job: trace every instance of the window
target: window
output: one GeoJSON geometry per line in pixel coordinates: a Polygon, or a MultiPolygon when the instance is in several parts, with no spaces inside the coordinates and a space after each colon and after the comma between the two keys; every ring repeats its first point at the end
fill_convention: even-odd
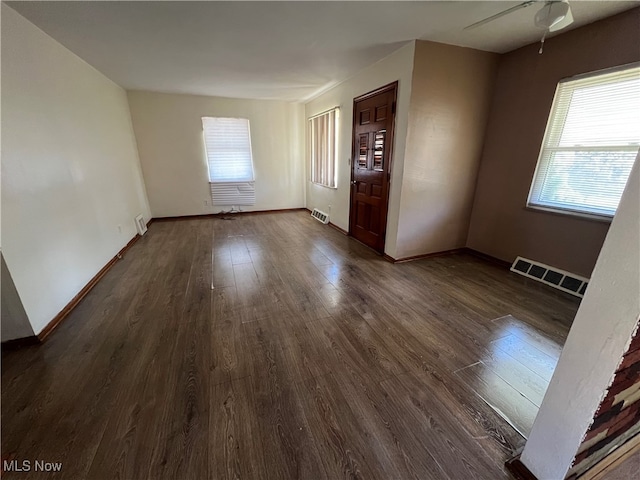
{"type": "Polygon", "coordinates": [[[313,183],[332,188],[337,188],[337,182],[336,176],[337,142],[337,126],[339,118],[339,109],[335,108],[327,112],[315,116],[309,119],[310,127],[311,180],[313,183]]]}
{"type": "Polygon", "coordinates": [[[546,209],[608,217],[614,215],[640,146],[640,67],[636,66],[560,82],[557,87],[527,205],[546,209]]]}
{"type": "Polygon", "coordinates": [[[212,198],[213,205],[255,205],[255,196],[254,175],[249,124],[249,119],[237,118],[203,117],[202,121],[212,198]]]}

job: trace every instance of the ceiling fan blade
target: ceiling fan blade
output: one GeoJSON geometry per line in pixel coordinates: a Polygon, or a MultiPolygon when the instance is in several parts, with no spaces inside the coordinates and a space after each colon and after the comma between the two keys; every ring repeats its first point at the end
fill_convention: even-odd
{"type": "Polygon", "coordinates": [[[536,2],[534,0],[529,0],[531,1],[526,1],[518,5],[514,6],[499,13],[472,24],[464,28],[464,30],[472,29],[483,25],[513,12],[529,6],[536,2]]]}
{"type": "Polygon", "coordinates": [[[541,9],[535,14],[534,21],[536,27],[550,31],[554,31],[554,27],[565,20],[570,11],[569,3],[568,0],[556,0],[554,1],[547,1],[541,9]]]}
{"type": "Polygon", "coordinates": [[[570,6],[564,18],[555,24],[551,27],[549,29],[550,32],[553,32],[561,30],[567,27],[573,23],[574,20],[570,6]]]}

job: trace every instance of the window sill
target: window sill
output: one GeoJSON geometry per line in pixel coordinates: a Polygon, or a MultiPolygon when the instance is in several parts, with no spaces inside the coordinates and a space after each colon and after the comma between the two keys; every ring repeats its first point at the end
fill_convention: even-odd
{"type": "Polygon", "coordinates": [[[338,189],[337,185],[336,187],[332,187],[322,184],[311,181],[308,182],[316,186],[321,187],[332,190],[336,190],[338,189]]]}
{"type": "Polygon", "coordinates": [[[530,211],[540,213],[547,213],[555,215],[565,216],[591,221],[610,224],[613,218],[614,217],[605,216],[574,211],[569,210],[555,209],[551,207],[546,207],[534,205],[526,205],[523,209],[530,211]]]}

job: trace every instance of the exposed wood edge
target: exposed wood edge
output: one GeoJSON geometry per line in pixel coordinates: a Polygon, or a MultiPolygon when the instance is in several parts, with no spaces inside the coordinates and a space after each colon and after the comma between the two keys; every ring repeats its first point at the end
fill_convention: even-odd
{"type": "Polygon", "coordinates": [[[516,480],[537,480],[537,477],[521,462],[520,458],[520,454],[511,459],[506,462],[505,466],[510,473],[514,476],[516,480]]]}
{"type": "Polygon", "coordinates": [[[27,346],[36,345],[41,343],[36,335],[31,335],[31,336],[14,339],[2,342],[2,349],[17,349],[22,348],[27,346]]]}
{"type": "Polygon", "coordinates": [[[253,215],[277,213],[281,213],[299,211],[308,210],[302,206],[297,208],[281,209],[267,210],[247,211],[228,213],[221,213],[191,215],[177,216],[161,217],[155,217],[151,220],[154,222],[163,221],[186,220],[213,218],[217,218],[225,216],[246,215],[253,215]]]}
{"type": "Polygon", "coordinates": [[[51,320],[37,336],[38,342],[43,342],[53,331],[71,312],[80,302],[108,271],[141,236],[137,234],[94,276],[69,303],[51,320]]]}
{"type": "Polygon", "coordinates": [[[423,259],[445,256],[460,253],[466,250],[464,248],[458,248],[454,249],[442,251],[424,254],[407,257],[396,259],[386,254],[383,255],[384,259],[392,263],[401,263],[423,259]]]}
{"type": "Polygon", "coordinates": [[[461,249],[461,250],[476,257],[490,262],[507,269],[511,268],[511,263],[497,258],[479,251],[473,249],[468,247],[461,249]]]}

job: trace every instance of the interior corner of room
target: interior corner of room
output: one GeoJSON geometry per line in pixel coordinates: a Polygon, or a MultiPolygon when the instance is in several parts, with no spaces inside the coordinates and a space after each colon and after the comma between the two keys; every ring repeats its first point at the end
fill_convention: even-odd
{"type": "MultiPolygon", "coordinates": [[[[258,2],[254,3],[200,2],[3,2],[1,6],[2,259],[2,310],[3,390],[12,391],[18,378],[43,359],[33,351],[50,352],[51,369],[72,365],[61,343],[48,347],[52,337],[102,352],[94,361],[97,370],[127,341],[125,335],[95,343],[116,322],[138,322],[144,306],[126,310],[115,301],[125,288],[137,288],[149,299],[172,280],[143,283],[145,262],[180,279],[180,293],[170,292],[153,314],[175,315],[193,338],[223,335],[220,366],[212,359],[206,385],[255,400],[254,370],[233,370],[243,363],[226,349],[274,347],[265,360],[277,362],[286,384],[292,407],[301,431],[291,434],[302,443],[312,438],[301,468],[309,478],[331,477],[337,470],[316,446],[329,444],[305,388],[327,392],[334,407],[354,395],[338,444],[362,452],[367,475],[389,478],[418,471],[432,478],[453,478],[462,471],[446,465],[449,454],[425,439],[438,432],[415,404],[427,401],[454,440],[473,435],[473,447],[457,449],[463,464],[484,475],[511,475],[543,479],[601,478],[637,449],[640,427],[640,365],[639,185],[638,139],[612,148],[590,162],[596,174],[612,166],[604,192],[615,198],[591,206],[575,191],[544,197],[544,188],[560,190],[571,181],[597,190],[599,182],[589,172],[572,181],[562,155],[607,150],[601,145],[561,143],[573,97],[573,83],[629,71],[640,73],[640,7],[634,2],[570,2],[576,24],[543,37],[532,25],[536,2],[364,2],[366,20],[385,17],[391,26],[371,37],[348,26],[357,6],[348,2],[258,2]],[[228,150],[233,136],[243,143],[244,172],[235,178],[215,175],[218,151],[228,150]],[[382,425],[385,418],[407,434],[399,443],[411,466],[402,466],[382,425]],[[198,331],[200,306],[215,315],[229,315],[214,330],[198,331]],[[316,364],[291,352],[324,349],[336,363],[316,364]],[[339,376],[341,369],[358,375],[375,396],[364,401],[354,379],[339,376]],[[277,19],[318,19],[306,33],[277,19]],[[545,182],[552,154],[557,155],[561,180],[545,182]],[[501,5],[514,11],[482,27],[472,24],[501,11],[501,5]],[[242,279],[256,300],[250,307],[237,290],[242,279]],[[320,38],[321,26],[335,21],[336,38],[320,38]],[[463,420],[449,422],[440,409],[446,402],[463,420]],[[224,264],[224,282],[215,283],[215,259],[224,264]],[[77,333],[84,318],[91,318],[96,330],[77,333]],[[275,46],[262,45],[256,32],[267,32],[275,46]],[[129,284],[121,283],[127,255],[142,263],[126,263],[129,284]],[[426,461],[412,458],[421,445],[427,445],[426,461]],[[265,307],[278,309],[277,321],[262,314],[265,307]],[[397,289],[374,295],[386,280],[397,289]],[[220,41],[205,22],[213,15],[220,41]],[[270,20],[282,28],[280,34],[265,29],[270,20]],[[385,461],[368,456],[379,445],[385,461]],[[235,31],[223,25],[243,17],[235,31]],[[212,267],[198,277],[198,262],[212,267]],[[175,257],[188,241],[188,256],[175,257]],[[299,282],[300,291],[288,290],[288,282],[299,282]],[[336,353],[345,344],[355,350],[336,353]]],[[[140,352],[185,360],[170,339],[179,328],[169,324],[160,336],[141,337],[140,352]]],[[[278,459],[296,443],[270,437],[270,429],[242,408],[259,433],[260,445],[278,459]]],[[[101,454],[72,472],[99,479],[111,451],[107,440],[94,446],[101,454]]],[[[11,455],[39,442],[16,424],[7,428],[11,455]]],[[[22,396],[15,422],[26,421],[42,404],[22,396]]],[[[106,420],[98,426],[113,435],[113,445],[123,433],[106,420]]],[[[176,333],[183,348],[208,349],[176,333]]],[[[261,476],[269,461],[265,453],[253,466],[261,476]]],[[[28,451],[63,456],[60,450],[37,447],[28,451]]],[[[634,116],[635,89],[624,115],[634,116]]],[[[569,1],[539,2],[544,10],[569,1]]],[[[140,449],[141,461],[162,470],[140,449]]],[[[48,436],[41,424],[29,434],[48,436]]],[[[221,468],[212,457],[207,469],[221,468]]]]}

